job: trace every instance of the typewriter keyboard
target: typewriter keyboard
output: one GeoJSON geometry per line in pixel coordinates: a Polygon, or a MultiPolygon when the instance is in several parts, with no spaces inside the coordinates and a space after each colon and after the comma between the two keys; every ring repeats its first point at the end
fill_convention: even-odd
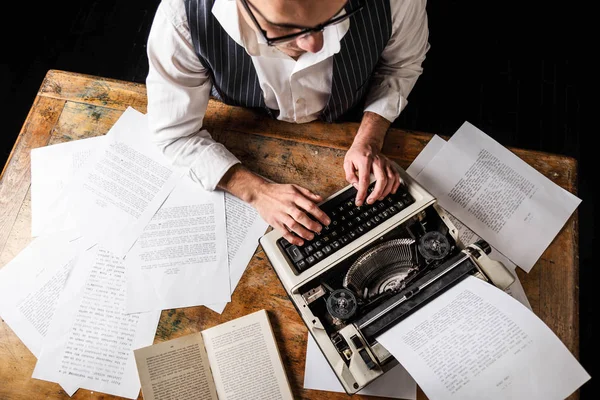
{"type": "MultiPolygon", "coordinates": [[[[355,198],[357,191],[353,186],[319,206],[331,219],[329,226],[323,226],[321,233],[316,233],[313,240],[309,241],[305,239],[302,246],[293,245],[284,238],[280,238],[277,242],[280,249],[294,267],[295,274],[301,273],[326,257],[334,253],[379,225],[414,202],[413,198],[408,192],[405,185],[401,184],[395,194],[390,194],[382,200],[378,200],[371,204],[366,203],[359,207],[355,205],[355,198]]],[[[375,181],[369,186],[368,193],[371,193],[375,185],[375,181]]]]}

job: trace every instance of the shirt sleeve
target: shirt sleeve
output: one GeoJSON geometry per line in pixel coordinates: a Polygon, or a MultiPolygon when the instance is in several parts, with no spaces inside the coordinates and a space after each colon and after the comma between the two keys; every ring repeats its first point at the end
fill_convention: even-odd
{"type": "Polygon", "coordinates": [[[365,102],[365,111],[377,113],[392,123],[406,106],[408,96],[422,72],[422,63],[430,46],[428,40],[429,35],[426,8],[426,0],[397,1],[391,0],[390,4],[392,16],[392,33],[379,61],[379,64],[372,77],[365,102]]]}
{"type": "Polygon", "coordinates": [[[210,81],[208,71],[203,67],[194,51],[183,1],[179,0],[163,0],[158,6],[148,38],[147,45],[149,68],[146,84],[148,102],[147,113],[150,131],[154,142],[175,167],[187,169],[192,180],[201,184],[204,189],[212,191],[230,167],[240,162],[226,147],[215,141],[207,130],[202,129],[204,117],[207,107],[212,85],[210,81]]]}

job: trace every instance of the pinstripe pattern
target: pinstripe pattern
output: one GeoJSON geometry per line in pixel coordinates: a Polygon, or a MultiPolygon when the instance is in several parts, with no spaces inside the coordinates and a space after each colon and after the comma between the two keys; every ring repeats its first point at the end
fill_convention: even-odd
{"type": "MultiPolygon", "coordinates": [[[[341,50],[333,58],[333,77],[330,97],[320,116],[323,121],[332,122],[337,120],[350,110],[357,107],[367,92],[368,81],[391,35],[391,23],[390,0],[367,0],[365,8],[352,17],[349,30],[341,41],[341,50]]],[[[212,95],[228,104],[247,107],[264,109],[272,116],[274,115],[265,103],[256,72],[251,59],[244,49],[228,36],[211,12],[214,0],[183,0],[185,3],[193,44],[200,61],[209,72],[213,84],[212,95]]],[[[350,0],[347,9],[358,7],[360,0],[350,0]]]]}
{"type": "MultiPolygon", "coordinates": [[[[342,39],[340,52],[334,56],[333,65],[333,74],[331,94],[329,101],[322,114],[322,119],[328,122],[336,121],[343,116],[346,112],[355,107],[363,100],[368,88],[368,81],[391,35],[391,14],[389,1],[402,1],[400,0],[367,0],[367,7],[352,17],[350,28],[348,32],[342,39]]],[[[358,7],[359,0],[350,0],[349,7],[358,7]]]]}
{"type": "Polygon", "coordinates": [[[271,112],[266,106],[262,94],[256,91],[258,80],[256,72],[252,65],[252,61],[243,48],[230,38],[222,28],[211,12],[214,0],[184,0],[194,49],[204,67],[209,71],[212,84],[211,94],[228,104],[256,108],[261,108],[271,112]]]}

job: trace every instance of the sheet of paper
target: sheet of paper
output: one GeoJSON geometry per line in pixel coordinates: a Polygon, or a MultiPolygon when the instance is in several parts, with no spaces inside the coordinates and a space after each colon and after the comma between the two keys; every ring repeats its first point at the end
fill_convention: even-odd
{"type": "Polygon", "coordinates": [[[258,399],[281,400],[287,399],[292,400],[293,396],[290,387],[268,316],[265,310],[260,310],[202,331],[202,336],[211,367],[219,400],[258,399]]]}
{"type": "Polygon", "coordinates": [[[127,285],[127,313],[205,305],[221,301],[228,302],[231,294],[228,261],[224,192],[220,191],[207,192],[188,177],[184,177],[178,184],[146,227],[139,238],[125,258],[127,285]]]}
{"type": "MultiPolygon", "coordinates": [[[[71,241],[72,234],[66,231],[53,235],[36,238],[14,258],[0,270],[0,316],[10,327],[35,357],[39,358],[45,337],[56,308],[59,297],[67,277],[75,261],[78,246],[76,241],[71,241]]],[[[61,384],[63,388],[71,397],[79,387],[67,384],[61,384]]]]}
{"type": "Polygon", "coordinates": [[[194,399],[213,400],[218,400],[215,386],[201,332],[197,332],[142,348],[133,350],[142,388],[143,400],[190,400],[194,399]]]}
{"type": "MultiPolygon", "coordinates": [[[[229,261],[230,281],[231,293],[232,295],[247,266],[255,252],[258,245],[258,240],[267,230],[268,224],[263,220],[255,209],[247,203],[228,193],[225,193],[225,203],[228,257],[229,261]]],[[[209,304],[207,307],[218,313],[222,313],[228,303],[209,304]]]]}
{"type": "MultiPolygon", "coordinates": [[[[310,389],[346,393],[323,355],[312,336],[308,335],[306,360],[305,365],[304,388],[310,389]]],[[[416,383],[408,373],[401,365],[398,365],[360,391],[356,394],[393,398],[415,400],[417,395],[416,392],[417,388],[416,383]]]]}
{"type": "Polygon", "coordinates": [[[71,210],[78,229],[84,237],[101,245],[120,257],[124,256],[130,249],[152,217],[162,204],[183,174],[183,170],[175,169],[150,139],[146,115],[128,107],[106,135],[105,145],[92,154],[82,170],[76,175],[63,194],[71,210]]]}
{"type": "Polygon", "coordinates": [[[9,325],[25,345],[35,356],[39,357],[45,335],[64,284],[77,254],[77,241],[71,242],[63,233],[50,236],[37,237],[14,258],[0,270],[0,315],[9,325]]]}
{"type": "Polygon", "coordinates": [[[526,272],[530,270],[564,225],[582,200],[554,183],[507,149],[467,121],[461,127],[415,178],[438,199],[438,203],[526,272]]]}
{"type": "Polygon", "coordinates": [[[59,199],[62,192],[68,185],[77,171],[81,170],[92,153],[96,150],[104,146],[105,136],[86,138],[74,141],[57,144],[31,149],[31,221],[32,236],[36,237],[42,234],[50,234],[65,230],[72,230],[77,226],[67,207],[57,213],[64,217],[60,219],[53,218],[50,212],[53,206],[59,199]]]}
{"type": "Polygon", "coordinates": [[[406,170],[408,175],[415,179],[418,175],[425,167],[438,153],[442,149],[446,143],[444,139],[437,135],[433,135],[433,136],[427,144],[421,151],[409,166],[406,170]]]}
{"type": "Polygon", "coordinates": [[[473,276],[469,276],[376,339],[397,358],[412,376],[430,400],[452,398],[480,400],[483,392],[487,400],[499,400],[519,398],[533,400],[566,398],[591,378],[561,341],[533,312],[499,289],[473,276]]]}
{"type": "MultiPolygon", "coordinates": [[[[406,171],[415,180],[417,176],[429,162],[433,159],[446,143],[446,141],[435,134],[422,151],[417,156],[406,171]]],[[[531,306],[516,272],[516,265],[496,249],[492,246],[490,246],[492,250],[489,255],[492,259],[502,262],[511,272],[515,278],[514,283],[508,287],[505,291],[512,296],[531,309],[531,306]]],[[[445,210],[451,221],[459,231],[459,238],[464,245],[468,245],[477,241],[481,238],[449,212],[445,210]]]]}
{"type": "Polygon", "coordinates": [[[126,284],[124,263],[121,259],[100,246],[96,246],[91,249],[80,253],[60,295],[54,317],[48,329],[42,350],[33,372],[33,378],[56,382],[122,397],[133,399],[137,398],[140,390],[140,384],[133,353],[134,349],[152,344],[161,312],[125,314],[125,296],[126,284]]]}

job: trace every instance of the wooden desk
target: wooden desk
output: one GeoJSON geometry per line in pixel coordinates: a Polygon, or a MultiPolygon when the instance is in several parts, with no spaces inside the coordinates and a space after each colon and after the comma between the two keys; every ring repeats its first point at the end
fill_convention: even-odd
{"type": "MultiPolygon", "coordinates": [[[[146,93],[144,85],[60,71],[51,70],[44,79],[0,179],[0,269],[31,241],[30,174],[30,150],[36,147],[105,134],[128,106],[146,113],[146,93]]],[[[357,128],[355,123],[331,125],[316,123],[298,125],[280,122],[259,116],[248,110],[228,106],[211,101],[204,122],[211,133],[253,170],[276,181],[297,183],[314,190],[325,197],[346,185],[342,168],[343,157],[357,128]]],[[[296,397],[304,399],[342,399],[348,395],[303,389],[304,367],[307,331],[259,246],[224,312],[220,315],[204,307],[164,310],[154,339],[156,343],[201,330],[263,308],[269,311],[283,360],[296,397]]],[[[558,336],[573,354],[579,355],[578,274],[578,219],[576,211],[529,274],[517,270],[534,311],[558,336]]],[[[64,399],[69,398],[57,384],[30,378],[37,360],[2,320],[0,326],[0,399],[36,399],[41,398],[64,399]]],[[[561,187],[576,193],[577,163],[572,158],[516,149],[510,149],[561,187]]],[[[384,148],[387,155],[406,168],[428,142],[432,135],[418,132],[408,132],[392,129],[387,136],[384,148]]],[[[81,389],[72,398],[77,399],[106,399],[111,397],[81,389]]],[[[427,398],[419,390],[418,399],[427,398]]],[[[579,398],[577,391],[569,399],[579,398]]]]}

